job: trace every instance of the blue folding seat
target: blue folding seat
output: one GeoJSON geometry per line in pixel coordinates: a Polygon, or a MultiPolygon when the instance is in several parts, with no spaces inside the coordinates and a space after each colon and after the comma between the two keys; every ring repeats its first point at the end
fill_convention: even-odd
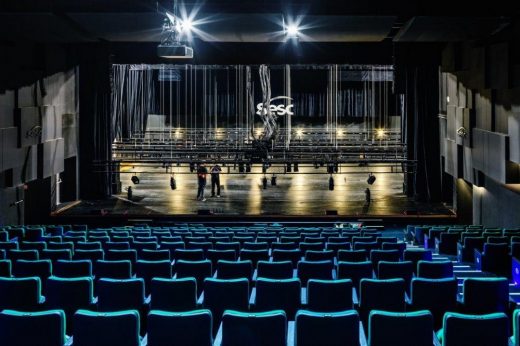
{"type": "Polygon", "coordinates": [[[72,255],[74,248],[74,243],[70,242],[56,242],[52,241],[47,243],[47,250],[69,250],[71,255],[72,255]]]}
{"type": "Polygon", "coordinates": [[[92,263],[94,263],[98,260],[103,260],[104,258],[104,251],[100,249],[96,250],[75,250],[74,252],[73,259],[76,260],[91,260],[92,263]]]}
{"type": "Polygon", "coordinates": [[[32,261],[39,260],[39,252],[36,250],[8,250],[7,253],[7,258],[12,260],[14,262],[13,263],[18,260],[28,260],[32,261]]]}
{"type": "Polygon", "coordinates": [[[297,271],[297,276],[300,280],[302,284],[306,286],[309,279],[333,280],[333,268],[334,266],[332,261],[309,261],[303,260],[298,262],[297,271]]]}
{"type": "Polygon", "coordinates": [[[186,261],[201,261],[205,259],[204,251],[200,249],[176,249],[174,252],[173,257],[175,261],[183,260],[186,261]]]}
{"type": "Polygon", "coordinates": [[[95,263],[94,269],[94,273],[97,279],[101,278],[124,279],[130,279],[132,276],[132,263],[128,260],[108,261],[100,260],[95,263]]]}
{"type": "Polygon", "coordinates": [[[148,321],[147,346],[168,346],[172,345],[172,341],[177,345],[192,345],[209,346],[213,345],[212,324],[212,313],[208,310],[201,309],[192,311],[180,312],[172,312],[153,310],[148,314],[148,321]]]}
{"type": "Polygon", "coordinates": [[[162,241],[160,244],[160,249],[163,250],[168,250],[170,253],[170,260],[174,260],[174,254],[175,250],[180,249],[185,249],[185,245],[183,241],[182,240],[174,241],[176,239],[172,239],[172,241],[162,241]]]}
{"type": "Polygon", "coordinates": [[[92,277],[93,274],[92,269],[92,265],[91,261],[87,260],[76,260],[72,261],[68,260],[58,260],[54,263],[53,270],[53,275],[59,277],[65,278],[88,277],[92,277]]]}
{"type": "Polygon", "coordinates": [[[443,328],[436,333],[443,346],[493,346],[502,345],[507,346],[509,343],[509,321],[507,315],[503,313],[496,313],[481,315],[469,315],[452,312],[449,312],[444,315],[443,324],[443,328]]]}
{"type": "Polygon", "coordinates": [[[329,261],[333,262],[336,255],[334,251],[332,250],[325,250],[319,251],[309,250],[305,252],[304,260],[309,261],[329,261]]]}
{"type": "Polygon", "coordinates": [[[131,249],[127,250],[110,250],[106,253],[105,260],[108,261],[130,261],[131,265],[132,273],[133,274],[135,270],[135,266],[137,261],[137,251],[134,249],[131,249]]]}
{"type": "Polygon", "coordinates": [[[468,278],[464,280],[463,287],[463,312],[471,314],[484,314],[498,312],[502,312],[507,313],[509,310],[509,283],[507,278],[486,277],[482,278],[468,278]]]}
{"type": "Polygon", "coordinates": [[[0,260],[0,277],[11,277],[12,275],[12,262],[9,260],[0,260]]]}
{"type": "Polygon", "coordinates": [[[40,252],[40,259],[47,259],[52,261],[53,263],[58,260],[69,260],[69,262],[72,258],[72,254],[70,250],[66,249],[45,249],[40,252]]]}
{"type": "Polygon", "coordinates": [[[203,303],[204,307],[210,310],[212,314],[214,325],[213,334],[216,335],[223,314],[225,310],[233,310],[243,312],[249,311],[249,281],[246,279],[221,279],[207,278],[204,282],[204,294],[203,303]]]}
{"type": "Polygon", "coordinates": [[[417,276],[423,278],[437,279],[444,278],[448,278],[453,277],[453,264],[450,260],[436,261],[424,261],[420,260],[417,265],[417,276]]]}
{"type": "Polygon", "coordinates": [[[269,248],[269,244],[266,242],[244,242],[244,243],[241,248],[243,249],[241,250],[268,250],[269,248]]]}
{"type": "Polygon", "coordinates": [[[196,309],[197,305],[197,281],[193,278],[182,278],[176,279],[154,278],[151,283],[151,310],[178,311],[187,311],[196,309]]]}
{"type": "Polygon", "coordinates": [[[254,298],[254,309],[257,311],[284,310],[289,320],[294,320],[295,313],[300,308],[301,302],[301,284],[300,280],[296,278],[290,279],[276,279],[258,278],[256,282],[256,294],[254,298]]]}
{"type": "Polygon", "coordinates": [[[146,295],[149,295],[151,287],[151,282],[153,278],[166,278],[168,279],[172,277],[172,266],[170,260],[156,261],[151,261],[139,260],[136,264],[135,272],[137,277],[143,278],[145,283],[145,291],[146,295]]]}
{"type": "Polygon", "coordinates": [[[94,345],[99,346],[140,346],[141,342],[139,335],[140,323],[139,311],[131,310],[111,312],[96,312],[85,310],[78,310],[74,316],[73,346],[90,346],[94,345]]]}
{"type": "Polygon", "coordinates": [[[216,242],[213,248],[216,250],[232,250],[236,252],[237,253],[239,253],[241,247],[239,242],[216,242]]]}
{"type": "Polygon", "coordinates": [[[339,250],[337,254],[337,259],[339,263],[339,261],[350,262],[365,262],[367,259],[367,251],[363,250],[339,250]]]}
{"type": "Polygon", "coordinates": [[[2,241],[0,243],[0,250],[4,250],[8,253],[11,250],[17,250],[19,249],[19,245],[18,242],[2,241]]]}
{"type": "Polygon", "coordinates": [[[301,259],[302,258],[302,254],[300,250],[299,249],[291,250],[284,250],[274,249],[272,252],[272,257],[273,261],[291,261],[293,265],[293,268],[296,268],[298,263],[301,259]]]}
{"type": "Polygon", "coordinates": [[[5,309],[10,309],[24,311],[35,311],[39,309],[44,300],[43,296],[41,294],[41,281],[39,277],[21,278],[8,278],[0,277],[0,310],[5,309]]]}
{"type": "Polygon", "coordinates": [[[299,248],[302,254],[304,254],[308,251],[323,251],[325,247],[324,243],[304,242],[302,242],[299,244],[299,248]]]}
{"type": "Polygon", "coordinates": [[[352,237],[352,243],[355,244],[356,242],[363,243],[367,243],[376,242],[376,237],[370,235],[366,236],[361,236],[357,235],[352,237]]]}
{"type": "Polygon", "coordinates": [[[246,313],[238,312],[231,310],[227,310],[224,314],[222,320],[222,327],[214,343],[224,346],[261,345],[278,346],[287,346],[287,317],[283,311],[277,310],[261,313],[254,313],[250,312],[246,313]]]}
{"type": "Polygon", "coordinates": [[[359,296],[359,286],[361,279],[366,278],[373,278],[373,269],[371,261],[365,261],[363,262],[338,262],[337,269],[337,279],[349,279],[353,282],[353,286],[356,290],[359,296]]]}
{"type": "Polygon", "coordinates": [[[65,333],[65,315],[63,311],[59,310],[50,310],[38,312],[23,312],[12,310],[4,310],[0,312],[0,338],[2,345],[9,346],[27,346],[31,345],[46,346],[63,346],[68,340],[65,333]]]}
{"type": "Polygon", "coordinates": [[[403,242],[390,243],[385,242],[381,244],[381,248],[384,250],[398,250],[400,254],[400,259],[402,260],[404,256],[404,252],[406,249],[406,244],[407,243],[403,242]]]}
{"type": "Polygon", "coordinates": [[[377,279],[385,279],[402,278],[405,282],[406,292],[410,294],[410,284],[414,273],[413,264],[411,261],[394,262],[380,261],[378,267],[377,279]]]}
{"type": "Polygon", "coordinates": [[[102,243],[98,241],[89,241],[87,242],[77,242],[75,245],[75,250],[102,250],[102,243]]]}
{"type": "Polygon", "coordinates": [[[240,260],[243,261],[251,261],[254,269],[255,268],[257,267],[257,263],[262,260],[267,261],[268,261],[270,257],[269,255],[269,251],[268,249],[260,250],[254,250],[242,249],[240,253],[240,260]]]}
{"type": "Polygon", "coordinates": [[[207,259],[211,261],[213,270],[216,270],[218,261],[220,260],[235,261],[237,260],[237,255],[235,251],[236,250],[216,250],[212,249],[207,251],[206,258],[207,259]]]}
{"type": "Polygon", "coordinates": [[[43,239],[44,235],[44,228],[40,227],[26,227],[25,229],[24,236],[24,240],[27,241],[33,242],[40,241],[43,239]]]}
{"type": "Polygon", "coordinates": [[[271,244],[272,250],[299,250],[299,248],[298,243],[294,242],[274,242],[271,244]]]}
{"type": "Polygon", "coordinates": [[[98,302],[98,307],[99,311],[115,311],[132,309],[140,311],[140,313],[147,310],[145,299],[144,282],[143,278],[121,279],[102,278],[97,282],[98,302]]]}
{"type": "Polygon", "coordinates": [[[246,278],[247,280],[251,280],[253,275],[253,266],[251,261],[230,261],[220,260],[217,264],[216,277],[219,279],[231,279],[246,278]]]}
{"type": "Polygon", "coordinates": [[[357,241],[353,243],[353,249],[356,250],[365,250],[369,255],[372,250],[376,250],[378,249],[378,245],[376,241],[367,242],[363,242],[357,241]]]}
{"type": "Polygon", "coordinates": [[[433,316],[429,311],[425,310],[413,312],[393,312],[376,310],[372,310],[369,315],[368,344],[371,346],[385,346],[389,345],[410,346],[429,346],[433,345],[434,336],[433,335],[433,316]]]}
{"type": "Polygon", "coordinates": [[[405,283],[403,279],[389,279],[385,280],[371,279],[362,279],[360,283],[359,306],[359,313],[366,329],[370,311],[375,310],[381,310],[393,312],[403,312],[405,307],[405,283]]]}
{"type": "Polygon", "coordinates": [[[274,279],[288,279],[293,278],[294,271],[292,263],[293,262],[287,261],[272,262],[266,261],[259,261],[257,265],[257,277],[260,278],[260,277],[274,279]]]}
{"type": "Polygon", "coordinates": [[[213,249],[213,243],[207,241],[199,242],[195,242],[191,241],[186,243],[185,248],[188,250],[201,250],[205,253],[203,254],[206,255],[207,251],[211,249],[213,249]]]}
{"type": "Polygon", "coordinates": [[[410,261],[413,263],[414,269],[414,273],[418,272],[417,271],[417,264],[420,260],[431,261],[432,259],[432,254],[431,250],[419,249],[416,248],[412,249],[406,249],[404,252],[404,260],[406,261],[410,261]]]}
{"type": "Polygon", "coordinates": [[[468,262],[473,263],[475,259],[475,249],[482,253],[485,241],[485,238],[479,235],[463,237],[463,245],[458,244],[458,258],[457,258],[459,262],[468,262]]]}
{"type": "Polygon", "coordinates": [[[105,252],[106,253],[110,250],[126,250],[130,249],[130,243],[128,242],[124,242],[118,241],[116,242],[110,241],[107,242],[103,244],[103,249],[105,252]]]}
{"type": "Polygon", "coordinates": [[[307,283],[307,309],[316,312],[335,312],[353,309],[353,302],[352,293],[353,285],[352,281],[348,279],[328,280],[310,279],[307,283]]]}
{"type": "Polygon", "coordinates": [[[169,250],[151,250],[145,249],[141,251],[139,259],[143,260],[150,261],[163,261],[165,260],[170,261],[170,254],[169,250]]]}
{"type": "Polygon", "coordinates": [[[334,251],[333,252],[336,257],[338,253],[341,250],[350,250],[351,248],[351,243],[349,242],[329,242],[327,243],[326,244],[326,250],[334,251]]]}
{"type": "Polygon", "coordinates": [[[13,263],[13,276],[18,278],[27,277],[39,277],[41,281],[42,285],[42,290],[45,291],[45,287],[47,279],[52,275],[52,262],[49,260],[37,260],[33,261],[27,260],[18,260],[13,263]]]}
{"type": "Polygon", "coordinates": [[[157,250],[158,246],[158,243],[154,241],[134,241],[132,245],[132,248],[136,250],[138,255],[138,258],[140,258],[141,254],[145,249],[150,250],[157,250]]]}
{"type": "Polygon", "coordinates": [[[53,236],[59,236],[63,235],[63,230],[64,230],[63,226],[55,225],[48,225],[50,226],[46,226],[46,233],[49,234],[53,236]]]}
{"type": "Polygon", "coordinates": [[[378,271],[378,265],[380,261],[394,262],[398,262],[400,259],[400,254],[398,250],[379,250],[375,249],[377,250],[372,250],[370,253],[370,260],[372,263],[375,274],[377,275],[378,271]]]}
{"type": "Polygon", "coordinates": [[[429,310],[432,314],[434,318],[434,325],[436,330],[442,327],[442,318],[446,312],[457,310],[457,299],[458,287],[456,278],[433,279],[417,278],[413,278],[411,285],[411,294],[410,305],[406,308],[411,311],[420,310],[429,310]]]}
{"type": "Polygon", "coordinates": [[[13,239],[17,238],[18,242],[22,241],[24,237],[25,233],[25,229],[22,227],[11,227],[6,229],[7,233],[8,231],[8,236],[9,240],[13,240],[13,239]]]}
{"type": "Polygon", "coordinates": [[[376,238],[376,242],[378,243],[378,246],[381,250],[382,248],[382,244],[385,243],[396,243],[398,242],[398,238],[396,237],[384,236],[380,236],[376,238]]]}
{"type": "Polygon", "coordinates": [[[457,233],[441,233],[440,235],[440,239],[437,244],[438,250],[440,254],[455,255],[453,256],[457,255],[457,244],[460,239],[460,235],[457,233]]]}
{"type": "Polygon", "coordinates": [[[316,345],[331,346],[359,346],[359,314],[354,310],[347,310],[339,312],[334,312],[322,313],[313,311],[299,310],[296,315],[295,322],[294,346],[312,346],[316,345]]]}
{"type": "Polygon", "coordinates": [[[37,241],[33,242],[29,241],[23,241],[19,243],[19,246],[20,250],[36,250],[40,253],[43,250],[47,248],[47,243],[43,241],[37,241]]]}
{"type": "Polygon", "coordinates": [[[207,260],[197,261],[192,261],[178,260],[175,264],[176,278],[194,277],[197,281],[197,293],[199,296],[202,292],[204,279],[212,276],[212,266],[211,261],[207,260]]]}
{"type": "Polygon", "coordinates": [[[59,309],[64,311],[67,319],[67,335],[72,331],[72,318],[75,312],[80,309],[94,309],[96,308],[93,295],[93,280],[91,277],[69,278],[50,277],[47,281],[47,288],[45,292],[46,304],[47,307],[53,309],[59,309]]]}
{"type": "Polygon", "coordinates": [[[509,249],[508,244],[497,244],[485,243],[483,251],[481,254],[478,250],[475,250],[475,258],[476,268],[486,272],[492,273],[498,276],[511,277],[511,257],[509,254],[509,249]]]}

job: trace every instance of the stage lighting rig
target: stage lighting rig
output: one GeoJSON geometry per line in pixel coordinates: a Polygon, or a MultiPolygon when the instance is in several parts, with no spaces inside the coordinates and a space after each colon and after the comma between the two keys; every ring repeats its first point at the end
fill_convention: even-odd
{"type": "Polygon", "coordinates": [[[140,181],[138,177],[134,174],[131,178],[132,183],[136,185],[140,183],[140,181]]]}
{"type": "Polygon", "coordinates": [[[372,173],[369,173],[369,178],[368,176],[367,182],[369,185],[373,185],[376,180],[375,174],[374,176],[372,173]]]}
{"type": "Polygon", "coordinates": [[[183,34],[188,35],[193,27],[193,22],[188,18],[181,20],[178,14],[177,1],[175,0],[174,3],[173,13],[166,12],[162,27],[161,42],[157,48],[157,53],[159,57],[173,59],[193,59],[193,48],[181,43],[181,37],[183,34]]]}

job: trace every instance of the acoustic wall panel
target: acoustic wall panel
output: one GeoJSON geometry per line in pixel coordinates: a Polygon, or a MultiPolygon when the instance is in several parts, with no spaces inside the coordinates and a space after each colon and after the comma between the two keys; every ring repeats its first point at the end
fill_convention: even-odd
{"type": "Polygon", "coordinates": [[[64,155],[65,159],[70,158],[77,155],[77,115],[74,113],[66,113],[62,115],[62,135],[64,140],[64,144],[65,150],[64,155]]]}
{"type": "Polygon", "coordinates": [[[38,178],[41,179],[49,177],[54,174],[61,173],[64,169],[64,142],[63,138],[54,140],[48,141],[38,145],[38,178]]]}
{"type": "Polygon", "coordinates": [[[455,106],[449,105],[447,108],[447,127],[446,138],[447,138],[454,141],[456,140],[457,122],[457,107],[455,106]]]}
{"type": "Polygon", "coordinates": [[[452,74],[453,73],[448,73],[447,78],[447,97],[448,105],[457,106],[459,105],[458,96],[458,84],[456,75],[452,74]]]}
{"type": "Polygon", "coordinates": [[[445,139],[445,172],[456,178],[460,177],[459,176],[458,157],[458,149],[457,145],[455,141],[450,139],[445,139]]]}
{"type": "Polygon", "coordinates": [[[18,128],[16,127],[7,128],[1,129],[2,133],[2,144],[0,149],[2,152],[2,170],[6,170],[15,167],[19,166],[21,164],[22,150],[18,146],[18,128]]]}
{"type": "Polygon", "coordinates": [[[490,131],[492,130],[492,113],[491,90],[479,90],[475,95],[475,104],[476,126],[480,129],[490,131]]]}
{"type": "Polygon", "coordinates": [[[464,146],[463,151],[463,179],[470,183],[474,184],[474,174],[472,158],[472,148],[471,148],[464,146]]]}
{"type": "Polygon", "coordinates": [[[474,149],[472,152],[473,156],[473,166],[487,176],[495,180],[504,184],[509,183],[509,175],[507,162],[509,158],[508,159],[509,136],[502,134],[483,130],[475,128],[473,131],[474,141],[473,139],[474,149]]]}
{"type": "Polygon", "coordinates": [[[42,126],[41,119],[42,119],[41,112],[44,110],[39,107],[24,107],[15,109],[15,125],[18,129],[18,147],[25,147],[41,143],[42,126]]]}
{"type": "Polygon", "coordinates": [[[62,138],[62,114],[56,111],[55,106],[41,106],[42,122],[42,142],[43,142],[59,138],[62,138]]]}
{"type": "Polygon", "coordinates": [[[7,90],[4,94],[0,93],[0,128],[10,127],[14,126],[13,118],[14,102],[14,91],[7,90]]]}
{"type": "Polygon", "coordinates": [[[458,107],[456,108],[455,117],[455,135],[456,141],[458,145],[463,145],[465,140],[465,136],[461,133],[460,135],[459,133],[459,129],[462,133],[462,129],[468,130],[466,129],[464,122],[464,112],[468,109],[464,108],[458,107]]]}

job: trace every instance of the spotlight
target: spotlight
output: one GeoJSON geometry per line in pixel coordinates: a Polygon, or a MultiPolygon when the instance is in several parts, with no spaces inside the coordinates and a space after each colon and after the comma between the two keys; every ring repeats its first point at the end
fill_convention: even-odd
{"type": "Polygon", "coordinates": [[[299,129],[296,131],[297,136],[300,137],[303,135],[303,130],[299,129]]]}
{"type": "Polygon", "coordinates": [[[189,32],[193,29],[193,23],[191,19],[189,18],[185,18],[187,19],[182,20],[180,24],[182,31],[189,32]]]}
{"type": "Polygon", "coordinates": [[[332,191],[334,190],[334,179],[331,175],[329,178],[329,190],[332,191]]]}
{"type": "Polygon", "coordinates": [[[177,187],[175,178],[172,175],[170,178],[170,184],[171,190],[176,190],[177,187]]]}
{"type": "Polygon", "coordinates": [[[133,184],[137,184],[136,185],[140,183],[140,182],[139,178],[135,175],[134,174],[131,178],[131,182],[132,180],[133,184]]]}
{"type": "Polygon", "coordinates": [[[386,131],[382,128],[376,130],[376,137],[379,139],[383,139],[386,135],[386,131]]]}
{"type": "Polygon", "coordinates": [[[292,38],[298,38],[299,34],[299,27],[295,24],[290,24],[286,26],[286,31],[287,37],[292,38]]]}
{"type": "Polygon", "coordinates": [[[371,173],[369,173],[369,178],[368,176],[367,182],[369,185],[373,185],[376,180],[376,177],[371,173]]]}
{"type": "Polygon", "coordinates": [[[272,186],[276,186],[277,184],[277,177],[273,175],[271,178],[271,184],[272,186]]]}

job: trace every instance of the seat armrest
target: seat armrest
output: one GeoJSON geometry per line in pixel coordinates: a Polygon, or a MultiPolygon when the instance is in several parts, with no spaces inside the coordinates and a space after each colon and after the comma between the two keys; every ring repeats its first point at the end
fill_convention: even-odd
{"type": "Polygon", "coordinates": [[[199,306],[203,306],[204,300],[204,293],[203,291],[197,300],[197,305],[199,306]]]}
{"type": "Polygon", "coordinates": [[[71,336],[67,336],[66,334],[65,338],[65,342],[64,346],[72,346],[73,344],[73,337],[71,336]]]}
{"type": "Polygon", "coordinates": [[[515,284],[519,284],[520,282],[520,261],[518,258],[514,257],[512,257],[512,278],[515,284]]]}
{"type": "Polygon", "coordinates": [[[424,242],[423,240],[424,245],[424,249],[429,249],[430,247],[429,241],[430,239],[428,234],[426,232],[424,235],[423,233],[424,242]]]}
{"type": "Polygon", "coordinates": [[[433,345],[436,346],[442,346],[441,342],[440,341],[437,336],[436,332],[434,330],[433,333],[433,345]]]}
{"type": "Polygon", "coordinates": [[[223,334],[222,327],[222,323],[221,323],[218,330],[217,335],[215,337],[214,341],[213,346],[220,346],[222,343],[222,332],[223,334]]]}
{"type": "Polygon", "coordinates": [[[307,301],[307,289],[304,287],[302,287],[301,290],[301,305],[302,307],[306,306],[308,302],[307,301]]]}
{"type": "Polygon", "coordinates": [[[359,323],[359,340],[360,346],[366,346],[368,345],[366,336],[361,320],[359,323]]]}
{"type": "Polygon", "coordinates": [[[287,341],[287,346],[294,346],[295,344],[295,323],[294,321],[290,321],[288,322],[287,341]]]}
{"type": "Polygon", "coordinates": [[[254,287],[251,292],[251,295],[249,301],[250,306],[254,306],[256,301],[256,287],[254,287]]]}
{"type": "Polygon", "coordinates": [[[352,290],[352,299],[353,303],[355,306],[359,305],[359,302],[356,288],[353,287],[352,290]]]}
{"type": "Polygon", "coordinates": [[[476,269],[481,270],[482,270],[482,265],[483,253],[478,250],[479,249],[474,249],[474,262],[476,266],[476,269]]]}

